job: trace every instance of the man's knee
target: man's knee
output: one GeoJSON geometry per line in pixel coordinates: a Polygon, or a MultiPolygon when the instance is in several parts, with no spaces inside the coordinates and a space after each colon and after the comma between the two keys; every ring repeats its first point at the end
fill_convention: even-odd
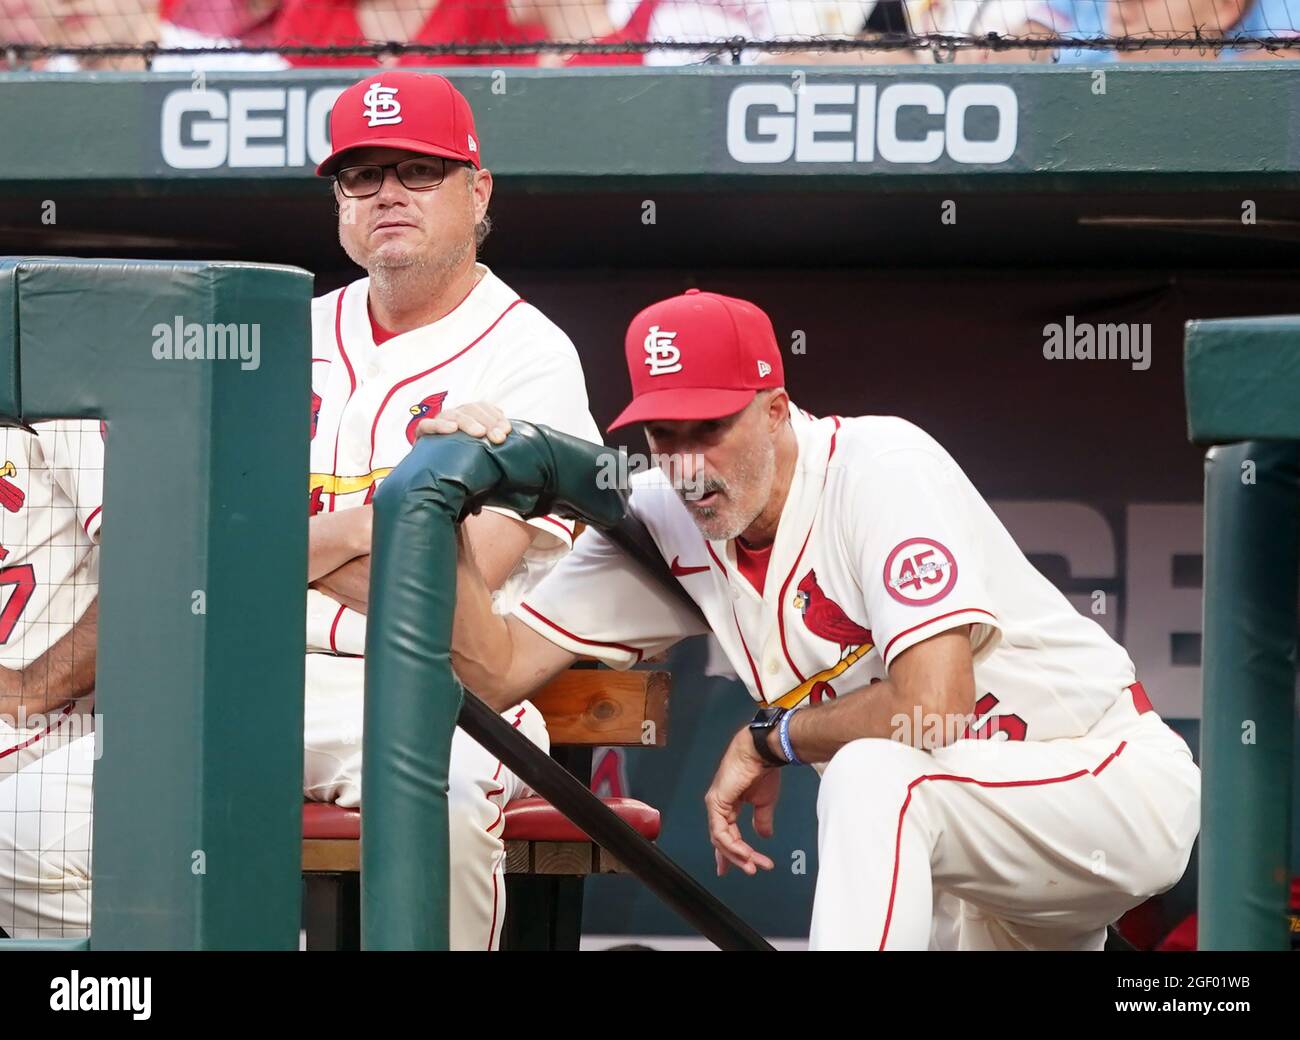
{"type": "Polygon", "coordinates": [[[880,811],[897,814],[911,784],[934,766],[933,760],[924,752],[896,741],[878,738],[866,738],[849,742],[834,755],[822,775],[818,799],[819,818],[841,806],[848,806],[863,813],[880,811]]]}
{"type": "Polygon", "coordinates": [[[486,837],[499,836],[503,819],[506,791],[501,777],[462,768],[449,771],[447,804],[450,836],[453,843],[471,841],[479,844],[486,837]]]}
{"type": "Polygon", "coordinates": [[[1175,886],[1185,874],[1190,859],[1191,847],[1184,849],[1175,848],[1161,851],[1138,864],[1128,892],[1138,902],[1167,891],[1175,886]]]}
{"type": "Polygon", "coordinates": [[[1127,881],[1125,888],[1128,894],[1140,900],[1165,892],[1177,884],[1186,871],[1200,827],[1200,796],[1199,773],[1193,766],[1183,771],[1179,779],[1167,778],[1162,794],[1158,825],[1148,827],[1137,848],[1125,848],[1118,856],[1112,855],[1118,862],[1118,874],[1127,881]]]}

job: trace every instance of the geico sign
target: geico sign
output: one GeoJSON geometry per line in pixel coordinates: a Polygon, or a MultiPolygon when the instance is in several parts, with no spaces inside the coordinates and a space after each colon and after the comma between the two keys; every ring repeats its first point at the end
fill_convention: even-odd
{"type": "Polygon", "coordinates": [[[1017,142],[1018,104],[1014,90],[1003,84],[963,83],[946,90],[934,83],[895,83],[879,89],[875,84],[804,83],[797,87],[781,83],[753,83],[735,87],[728,101],[727,140],[729,155],[737,162],[759,164],[794,162],[842,163],[882,161],[899,164],[926,164],[944,157],[961,164],[997,164],[1012,157],[1017,142]],[[991,139],[972,140],[966,136],[966,115],[971,109],[988,108],[996,113],[996,135],[991,139]],[[905,109],[918,109],[935,118],[921,136],[899,137],[899,113],[905,109]]]}
{"type": "Polygon", "coordinates": [[[169,93],[163,101],[161,119],[161,148],[164,162],[174,169],[255,168],[294,167],[319,163],[329,154],[328,113],[344,87],[304,88],[214,88],[182,89],[169,93]]]}

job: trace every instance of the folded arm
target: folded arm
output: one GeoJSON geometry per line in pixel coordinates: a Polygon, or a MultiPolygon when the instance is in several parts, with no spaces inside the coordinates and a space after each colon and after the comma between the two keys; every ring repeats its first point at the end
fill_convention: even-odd
{"type": "Polygon", "coordinates": [[[8,720],[17,719],[21,707],[28,716],[47,713],[70,701],[83,698],[94,692],[97,643],[98,602],[96,598],[67,633],[50,646],[46,652],[22,669],[0,668],[0,716],[8,720]]]}

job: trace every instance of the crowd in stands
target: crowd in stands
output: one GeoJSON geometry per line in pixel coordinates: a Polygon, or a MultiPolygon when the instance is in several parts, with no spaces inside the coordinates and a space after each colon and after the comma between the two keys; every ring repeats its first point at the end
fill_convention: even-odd
{"type": "MultiPolygon", "coordinates": [[[[1168,60],[1288,58],[1300,49],[1212,48],[1198,42],[1203,36],[1248,39],[1300,38],[1300,0],[0,0],[0,45],[34,44],[63,49],[104,44],[216,49],[204,55],[156,55],[150,60],[152,69],[274,69],[311,66],[340,67],[482,65],[498,66],[663,65],[742,61],[784,64],[879,64],[955,62],[1103,62],[1168,60]],[[982,38],[993,32],[1006,39],[1178,38],[1188,44],[1177,51],[1072,48],[999,50],[981,48],[836,51],[817,47],[817,40],[876,37],[908,33],[982,38]],[[514,53],[341,55],[230,52],[231,47],[344,47],[388,42],[417,45],[512,44],[514,53]],[[609,54],[528,50],[543,42],[642,43],[667,40],[702,46],[609,54]],[[716,41],[734,39],[808,41],[805,49],[767,54],[756,48],[717,47],[716,41]]],[[[55,71],[83,68],[141,68],[141,56],[51,56],[35,60],[35,67],[55,71]]]]}

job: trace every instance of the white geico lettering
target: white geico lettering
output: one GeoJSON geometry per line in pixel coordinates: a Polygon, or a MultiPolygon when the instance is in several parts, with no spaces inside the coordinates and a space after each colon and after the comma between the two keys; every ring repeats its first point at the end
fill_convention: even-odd
{"type": "Polygon", "coordinates": [[[161,148],[163,160],[172,169],[277,168],[319,164],[329,153],[328,115],[343,87],[305,88],[243,88],[219,89],[210,87],[205,90],[178,89],[166,95],[161,108],[161,148]]]}
{"type": "Polygon", "coordinates": [[[804,83],[799,90],[781,82],[746,83],[733,89],[727,106],[727,148],[732,159],[746,164],[872,162],[878,158],[893,164],[931,164],[945,157],[958,164],[981,165],[1003,163],[1015,153],[1018,131],[1018,101],[1015,92],[1005,84],[963,83],[946,90],[935,83],[893,83],[880,89],[873,83],[804,83]],[[904,109],[919,109],[932,118],[943,117],[941,125],[932,126],[919,137],[899,137],[899,115],[904,109]],[[967,136],[967,114],[974,108],[989,108],[996,114],[996,133],[991,139],[972,139],[967,136]]]}

